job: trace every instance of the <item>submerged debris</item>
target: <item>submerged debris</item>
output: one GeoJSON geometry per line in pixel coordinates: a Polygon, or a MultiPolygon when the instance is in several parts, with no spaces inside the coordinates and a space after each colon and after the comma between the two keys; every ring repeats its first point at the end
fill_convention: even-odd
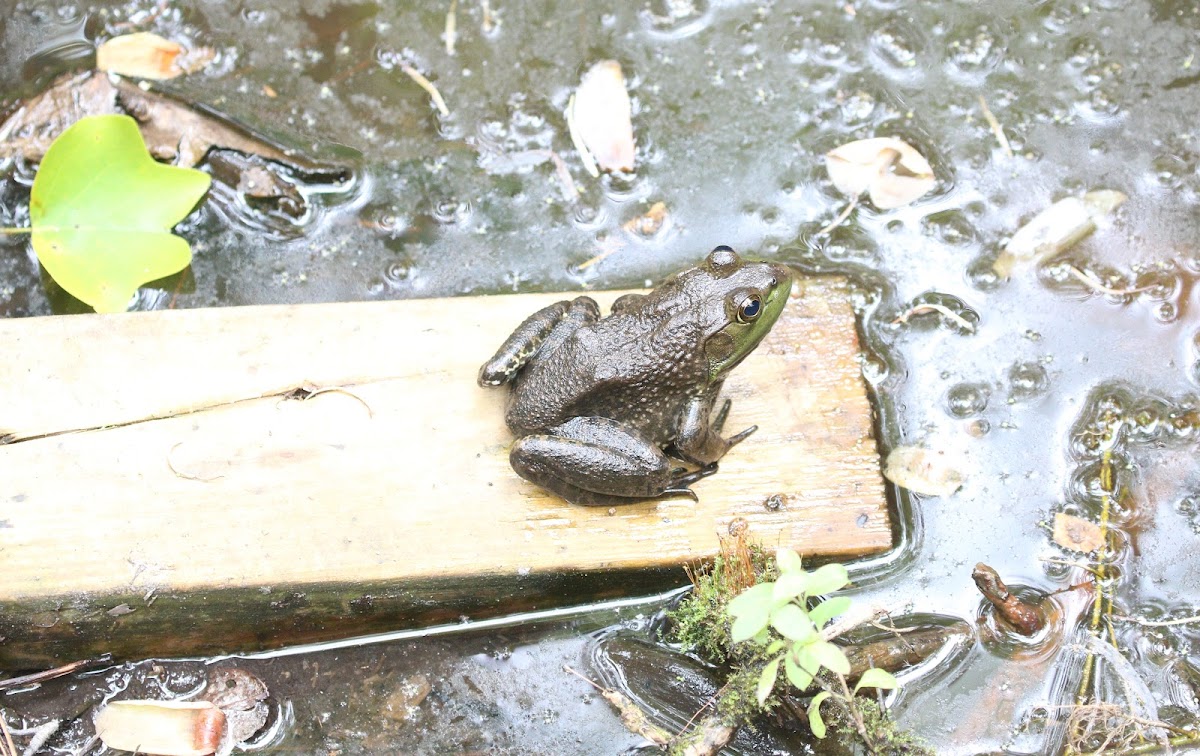
{"type": "Polygon", "coordinates": [[[994,569],[980,561],[972,572],[972,577],[981,593],[995,608],[999,616],[1021,634],[1027,636],[1035,635],[1045,626],[1046,618],[1043,612],[1036,606],[1023,601],[1013,594],[994,569]]]}
{"type": "Polygon", "coordinates": [[[114,37],[97,47],[96,66],[98,70],[136,78],[158,80],[168,79],[199,70],[213,60],[216,51],[202,47],[190,50],[178,43],[147,31],[114,37]]]}
{"type": "Polygon", "coordinates": [[[883,473],[886,478],[901,487],[922,494],[936,496],[949,496],[956,492],[965,482],[965,475],[961,470],[962,460],[948,453],[916,446],[897,446],[888,454],[883,473]]]}
{"type": "Polygon", "coordinates": [[[1053,541],[1064,548],[1085,553],[1090,553],[1104,546],[1105,542],[1104,530],[1097,525],[1080,517],[1059,512],[1055,514],[1053,530],[1053,541]]]}
{"type": "Polygon", "coordinates": [[[96,731],[105,746],[113,749],[164,756],[206,756],[215,753],[226,730],[225,714],[209,701],[167,701],[127,700],[110,702],[97,712],[95,719],[96,731]]]}
{"type": "Polygon", "coordinates": [[[253,674],[235,667],[219,667],[211,669],[204,691],[193,701],[122,700],[109,702],[97,712],[94,719],[97,735],[108,748],[169,756],[206,756],[210,754],[230,754],[236,745],[249,739],[265,725],[268,717],[267,699],[269,692],[265,684],[253,674]]]}
{"type": "Polygon", "coordinates": [[[1002,277],[1009,276],[1014,266],[1020,261],[1039,261],[1063,252],[1095,231],[1099,224],[1127,200],[1127,196],[1119,191],[1109,190],[1096,190],[1079,197],[1068,197],[1058,201],[1035,216],[1017,231],[993,264],[993,270],[1002,277]]]}
{"type": "Polygon", "coordinates": [[[937,181],[926,158],[910,145],[899,139],[890,136],[853,141],[836,148],[825,155],[825,165],[831,180],[838,190],[849,197],[856,198],[866,192],[875,206],[882,210],[898,208],[910,204],[933,189],[937,181]]]}
{"type": "Polygon", "coordinates": [[[595,178],[601,171],[633,171],[635,146],[631,117],[632,113],[624,76],[620,64],[612,59],[594,64],[583,76],[579,88],[569,101],[566,116],[571,137],[588,172],[595,178]]]}

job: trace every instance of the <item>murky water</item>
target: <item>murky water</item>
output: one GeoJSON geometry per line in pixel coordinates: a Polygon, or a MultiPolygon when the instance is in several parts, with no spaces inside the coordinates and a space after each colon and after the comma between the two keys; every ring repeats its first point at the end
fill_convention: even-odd
{"type": "MultiPolygon", "coordinates": [[[[1117,472],[1113,521],[1122,533],[1114,583],[1116,611],[1158,620],[1200,614],[1200,465],[1200,247],[1200,3],[1140,0],[960,2],[648,3],[459,2],[455,54],[442,39],[448,4],[300,3],[293,7],[252,0],[181,5],[10,3],[0,18],[0,95],[26,94],[87,55],[89,37],[135,27],[214,47],[219,55],[209,68],[168,85],[290,146],[356,167],[355,181],[312,199],[318,209],[301,229],[204,207],[182,226],[197,252],[191,269],[144,292],[139,307],[192,307],[630,286],[656,281],[721,242],[815,272],[847,272],[855,278],[865,344],[863,369],[880,409],[881,445],[917,444],[964,452],[966,484],[951,498],[896,494],[905,523],[898,551],[858,567],[859,601],[975,622],[981,602],[969,575],[976,561],[988,562],[1012,582],[1052,593],[1076,582],[1047,530],[1056,512],[1100,517],[1100,456],[1110,448],[1117,472]],[[827,238],[814,233],[845,206],[824,173],[822,153],[852,138],[902,136],[932,161],[938,190],[909,207],[882,213],[865,204],[827,238]],[[633,96],[638,168],[632,175],[590,179],[574,153],[561,112],[582,71],[603,57],[621,61],[633,96]],[[991,265],[1013,230],[1057,199],[1101,187],[1129,195],[1114,221],[1049,266],[1021,266],[1005,281],[991,265]],[[550,149],[562,155],[582,195],[567,202],[552,164],[509,159],[514,152],[550,149]],[[402,61],[424,72],[440,88],[451,114],[440,118],[421,89],[397,69],[402,61]],[[621,227],[659,201],[669,209],[664,229],[647,239],[621,227]],[[934,312],[895,322],[916,303],[944,304],[975,323],[970,331],[934,312]],[[1147,289],[1126,295],[1095,291],[1066,270],[1068,264],[1119,289],[1147,289]],[[1015,154],[1006,155],[982,114],[981,96],[1001,124],[1015,154]]],[[[591,635],[610,620],[593,617],[575,623],[252,662],[283,703],[271,747],[293,751],[615,753],[638,743],[584,682],[561,673],[561,663],[587,669],[591,635]],[[419,688],[429,688],[410,716],[387,713],[403,680],[419,688]]],[[[946,753],[1038,753],[1059,747],[1063,733],[1044,713],[1074,699],[1080,658],[1067,648],[1029,658],[982,635],[935,674],[912,676],[894,702],[899,719],[946,753]]],[[[1123,622],[1117,629],[1123,652],[1156,692],[1163,718],[1195,719],[1200,706],[1177,670],[1200,662],[1200,624],[1153,628],[1123,622]]],[[[0,315],[23,316],[82,309],[42,276],[20,237],[0,237],[0,315]]],[[[4,708],[36,717],[83,694],[85,682],[6,697],[4,708]]],[[[0,223],[27,222],[28,172],[16,169],[0,186],[0,223]]]]}

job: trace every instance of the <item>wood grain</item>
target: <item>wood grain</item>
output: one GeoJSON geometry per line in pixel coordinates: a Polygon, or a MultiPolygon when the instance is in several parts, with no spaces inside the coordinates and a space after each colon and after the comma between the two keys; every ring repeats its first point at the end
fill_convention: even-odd
{"type": "MultiPolygon", "coordinates": [[[[47,659],[84,651],[69,639],[88,635],[97,644],[133,620],[105,613],[116,597],[132,597],[142,644],[154,645],[152,613],[164,629],[179,618],[162,608],[151,610],[154,597],[335,592],[339,599],[320,611],[329,619],[354,601],[355,587],[410,586],[409,609],[431,600],[420,587],[435,586],[449,607],[446,584],[468,593],[486,579],[488,601],[462,604],[471,615],[586,601],[593,595],[555,595],[555,575],[607,575],[604,592],[620,594],[619,576],[659,574],[716,553],[717,537],[741,520],[766,545],[787,544],[806,554],[844,557],[885,551],[892,539],[867,398],[859,371],[854,319],[841,281],[806,280],[769,337],[726,383],[733,406],[727,429],[757,424],[760,430],[722,459],[719,473],[695,485],[700,501],[675,499],[603,509],[570,506],[519,479],[506,463],[511,437],[502,422],[503,391],[476,387],[476,369],[527,314],[564,295],[526,295],[390,302],[258,307],[0,321],[6,359],[0,367],[0,434],[10,440],[0,448],[0,633],[15,640],[0,649],[0,664],[42,657],[38,643],[57,643],[47,659]],[[39,630],[29,614],[69,610],[72,617],[39,630]],[[289,398],[298,388],[312,394],[306,399],[289,398]]],[[[421,620],[399,600],[380,619],[401,624],[421,620]]],[[[257,648],[316,637],[301,633],[247,641],[257,648]]],[[[216,628],[207,648],[235,636],[216,628]]],[[[605,307],[620,292],[596,295],[605,307]]],[[[255,623],[253,610],[236,621],[255,623]]]]}

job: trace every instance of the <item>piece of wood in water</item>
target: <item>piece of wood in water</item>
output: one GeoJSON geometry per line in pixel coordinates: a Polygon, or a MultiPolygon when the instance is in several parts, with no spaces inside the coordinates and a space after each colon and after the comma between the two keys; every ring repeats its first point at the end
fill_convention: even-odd
{"type": "MultiPolygon", "coordinates": [[[[475,374],[513,328],[533,311],[565,295],[524,295],[52,317],[0,321],[5,360],[0,365],[0,479],[0,669],[42,667],[108,652],[119,658],[240,652],[652,593],[684,584],[682,565],[714,556],[720,535],[740,526],[769,548],[788,545],[807,556],[843,559],[887,550],[893,539],[845,282],[809,278],[764,343],[731,376],[724,391],[733,401],[727,433],[756,423],[760,429],[721,460],[719,472],[694,485],[700,502],[677,498],[600,509],[569,505],[517,477],[507,462],[511,437],[502,420],[506,390],[478,388],[475,374]]],[[[595,294],[606,309],[620,291],[595,294]]]]}

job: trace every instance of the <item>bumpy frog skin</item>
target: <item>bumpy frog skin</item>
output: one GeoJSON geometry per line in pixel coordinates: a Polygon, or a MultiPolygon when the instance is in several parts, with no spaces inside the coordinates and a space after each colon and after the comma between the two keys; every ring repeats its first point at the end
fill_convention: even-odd
{"type": "Polygon", "coordinates": [[[778,318],[790,296],[791,274],[783,265],[742,260],[729,246],[719,246],[698,266],[677,273],[647,295],[625,295],[615,302],[610,315],[601,319],[596,301],[585,296],[547,306],[522,323],[478,373],[480,386],[512,385],[505,420],[516,439],[509,458],[517,474],[577,505],[610,506],[650,498],[681,495],[696,498],[689,484],[715,471],[718,459],[757,428],[752,426],[727,439],[720,432],[730,405],[727,400],[713,418],[713,410],[726,375],[758,345],[778,318]],[[686,462],[688,467],[675,466],[671,458],[686,462]]]}

